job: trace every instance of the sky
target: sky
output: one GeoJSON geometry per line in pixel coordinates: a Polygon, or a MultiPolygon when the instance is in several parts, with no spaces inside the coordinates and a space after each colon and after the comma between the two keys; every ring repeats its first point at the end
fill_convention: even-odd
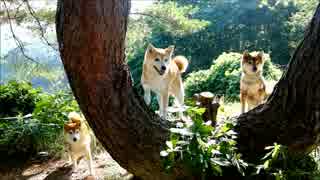
{"type": "MultiPolygon", "coordinates": [[[[9,24],[1,24],[0,29],[0,56],[6,55],[10,50],[15,48],[17,47],[11,33],[9,24]]],[[[37,37],[33,36],[33,33],[29,30],[23,27],[13,24],[13,28],[15,33],[21,41],[28,43],[42,43],[40,39],[37,37]]],[[[131,8],[131,12],[140,12],[142,11],[149,6],[155,1],[153,0],[132,0],[131,8]]],[[[34,0],[35,1],[31,1],[31,4],[34,9],[40,9],[44,7],[51,8],[55,8],[56,4],[56,2],[51,0],[44,1],[34,0]]],[[[54,32],[55,34],[53,27],[52,29],[51,27],[50,32],[54,37],[54,32]]]]}

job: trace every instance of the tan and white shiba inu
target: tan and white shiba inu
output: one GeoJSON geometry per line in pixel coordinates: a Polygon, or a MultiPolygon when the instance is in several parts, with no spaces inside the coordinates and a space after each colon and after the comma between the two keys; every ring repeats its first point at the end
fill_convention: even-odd
{"type": "MultiPolygon", "coordinates": [[[[181,74],[186,71],[188,64],[188,60],[183,56],[177,56],[172,59],[172,55],[174,50],[174,46],[170,46],[164,49],[162,48],[156,48],[150,43],[145,53],[143,65],[143,70],[141,79],[141,83],[143,87],[144,91],[144,98],[145,102],[149,105],[151,101],[151,91],[155,92],[158,96],[158,100],[160,109],[159,111],[161,117],[166,118],[167,114],[167,110],[169,98],[169,95],[173,95],[181,108],[184,103],[184,89],[181,74]]],[[[180,112],[180,117],[182,116],[182,112],[180,112]]]]}
{"type": "Polygon", "coordinates": [[[64,126],[64,135],[69,157],[69,161],[73,161],[72,162],[75,168],[77,168],[78,160],[79,162],[82,157],[86,157],[88,161],[89,170],[90,172],[90,176],[94,174],[93,170],[92,161],[92,152],[91,150],[92,136],[90,133],[89,129],[85,123],[83,118],[77,113],[75,112],[71,112],[68,116],[69,120],[64,126]]]}
{"type": "Polygon", "coordinates": [[[270,93],[266,91],[266,83],[264,79],[262,74],[263,72],[263,68],[265,61],[263,57],[263,53],[261,52],[253,54],[251,54],[247,51],[245,51],[242,58],[241,65],[242,73],[240,83],[240,95],[241,109],[241,113],[244,113],[246,110],[246,105],[248,105],[248,110],[250,110],[262,103],[267,97],[270,93]]]}

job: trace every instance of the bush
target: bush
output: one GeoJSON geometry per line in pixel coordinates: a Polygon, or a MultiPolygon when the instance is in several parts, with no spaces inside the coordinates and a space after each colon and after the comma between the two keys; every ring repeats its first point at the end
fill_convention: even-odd
{"type": "Polygon", "coordinates": [[[280,145],[274,142],[274,146],[265,147],[267,148],[265,149],[270,151],[263,157],[263,164],[256,166],[256,174],[266,174],[275,179],[284,180],[299,180],[314,179],[319,178],[318,166],[314,158],[309,155],[310,154],[298,153],[290,152],[286,146],[280,145]]]}
{"type": "Polygon", "coordinates": [[[12,157],[17,158],[27,158],[40,151],[47,151],[51,156],[60,155],[63,149],[63,123],[68,120],[67,114],[72,111],[79,111],[78,106],[71,93],[60,92],[56,94],[50,94],[40,93],[38,89],[33,89],[29,83],[24,83],[10,82],[10,83],[2,86],[3,93],[5,89],[7,93],[1,101],[2,105],[11,104],[6,108],[10,112],[20,112],[25,109],[29,111],[22,111],[25,113],[32,113],[32,117],[28,119],[24,119],[20,116],[15,120],[8,120],[2,119],[0,122],[0,152],[3,156],[0,158],[8,158],[12,157]],[[13,87],[17,89],[8,89],[13,87]],[[32,102],[32,106],[28,102],[32,102]],[[27,108],[20,108],[22,107],[29,107],[27,108]],[[10,106],[13,110],[9,109],[10,106]],[[14,106],[16,104],[18,108],[14,106]]]}
{"type": "Polygon", "coordinates": [[[35,107],[36,104],[39,99],[39,95],[41,92],[41,90],[32,88],[31,84],[32,83],[11,81],[6,84],[2,85],[0,85],[0,117],[16,116],[19,114],[25,115],[31,113],[35,107]]]}
{"type": "Polygon", "coordinates": [[[50,123],[56,124],[60,126],[62,128],[64,124],[64,122],[68,120],[67,116],[69,112],[74,111],[79,111],[79,107],[72,94],[63,92],[58,92],[55,94],[44,94],[44,93],[40,95],[40,100],[36,105],[36,106],[33,112],[33,116],[36,120],[37,119],[43,123],[49,124],[50,123]]]}
{"type": "Polygon", "coordinates": [[[222,176],[226,168],[231,169],[235,176],[239,176],[244,175],[244,171],[248,164],[241,159],[241,155],[236,152],[236,133],[232,130],[237,123],[231,119],[225,120],[224,123],[219,124],[217,127],[213,127],[209,124],[203,122],[202,115],[205,109],[192,107],[187,110],[187,114],[191,117],[192,122],[180,123],[182,122],[177,123],[175,128],[171,128],[171,137],[166,143],[166,148],[159,153],[164,158],[163,162],[166,169],[169,171],[179,162],[185,164],[190,170],[191,173],[201,179],[210,179],[216,176],[222,176]]]}
{"type": "MultiPolygon", "coordinates": [[[[224,53],[217,58],[213,63],[210,69],[197,71],[197,72],[190,73],[185,81],[185,88],[186,96],[190,98],[193,94],[205,91],[209,91],[215,94],[225,96],[227,100],[234,101],[239,99],[240,87],[240,75],[241,77],[240,63],[242,55],[238,53],[234,53],[224,53]]],[[[264,54],[265,62],[263,75],[267,80],[276,81],[279,79],[282,73],[280,69],[273,65],[268,54],[264,54]]]]}
{"type": "Polygon", "coordinates": [[[56,140],[57,141],[59,137],[57,133],[60,129],[59,125],[55,124],[46,124],[36,119],[25,120],[19,117],[17,121],[0,122],[0,151],[3,156],[0,158],[8,158],[13,157],[17,159],[24,159],[29,157],[40,151],[47,151],[52,154],[60,151],[62,148],[61,146],[57,146],[56,140]]]}

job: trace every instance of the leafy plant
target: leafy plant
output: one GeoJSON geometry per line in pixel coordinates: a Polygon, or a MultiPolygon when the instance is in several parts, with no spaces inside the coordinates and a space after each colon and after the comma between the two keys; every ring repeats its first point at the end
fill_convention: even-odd
{"type": "MultiPolygon", "coordinates": [[[[39,93],[41,92],[37,89],[33,89],[30,83],[23,83],[11,82],[8,84],[1,86],[1,90],[6,93],[1,94],[1,102],[3,106],[7,105],[7,112],[17,112],[32,113],[32,117],[28,118],[22,118],[23,113],[15,119],[10,120],[6,119],[1,119],[0,124],[0,153],[5,155],[1,158],[16,157],[26,158],[40,151],[46,151],[51,155],[61,155],[59,154],[63,148],[62,133],[64,122],[68,120],[67,113],[74,111],[79,111],[78,106],[71,93],[61,92],[54,94],[39,93]]],[[[11,115],[16,115],[15,113],[11,115]]]]}
{"type": "Polygon", "coordinates": [[[37,102],[39,101],[39,95],[42,91],[39,89],[34,89],[29,82],[24,82],[10,81],[6,84],[2,85],[0,85],[0,117],[16,116],[19,114],[25,115],[31,113],[35,107],[37,102]]]}
{"type": "Polygon", "coordinates": [[[164,164],[167,170],[169,170],[178,162],[185,164],[189,167],[193,174],[204,179],[215,176],[219,176],[223,175],[223,169],[227,167],[233,167],[237,169],[240,174],[244,175],[244,169],[249,165],[241,159],[241,155],[236,152],[236,133],[231,129],[235,126],[235,122],[230,119],[227,119],[216,127],[212,127],[210,123],[206,123],[201,119],[205,109],[192,107],[187,110],[187,113],[191,119],[184,123],[180,122],[176,124],[177,128],[171,128],[170,130],[172,134],[170,140],[166,142],[166,147],[160,154],[164,159],[164,164]]]}
{"type": "Polygon", "coordinates": [[[33,112],[33,117],[39,120],[43,123],[53,123],[59,125],[62,129],[64,122],[68,119],[67,117],[68,113],[72,111],[79,111],[79,108],[77,103],[72,95],[72,94],[64,92],[58,92],[55,94],[46,94],[44,93],[39,96],[41,100],[37,103],[35,108],[33,112]]]}
{"type": "Polygon", "coordinates": [[[257,166],[256,175],[263,171],[273,177],[277,180],[299,180],[312,179],[317,176],[319,177],[319,172],[314,158],[307,154],[290,152],[286,146],[280,145],[276,143],[272,146],[266,147],[266,150],[270,151],[261,159],[264,161],[263,164],[257,166]]]}
{"type": "Polygon", "coordinates": [[[2,158],[14,157],[17,158],[26,158],[40,151],[48,151],[51,155],[55,153],[60,152],[63,148],[61,143],[56,143],[60,137],[60,133],[55,133],[61,131],[60,125],[54,124],[49,124],[43,123],[36,119],[31,119],[25,120],[19,117],[17,121],[0,122],[0,151],[3,156],[2,158]]]}

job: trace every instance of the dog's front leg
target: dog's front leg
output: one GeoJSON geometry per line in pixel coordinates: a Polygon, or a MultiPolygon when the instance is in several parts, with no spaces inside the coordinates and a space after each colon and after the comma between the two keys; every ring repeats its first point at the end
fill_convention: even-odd
{"type": "Polygon", "coordinates": [[[92,154],[91,151],[90,147],[90,146],[86,148],[88,148],[87,152],[88,152],[87,156],[89,169],[90,173],[90,175],[94,175],[93,166],[92,154]]]}
{"type": "Polygon", "coordinates": [[[252,110],[254,107],[254,105],[248,103],[248,111],[252,110]]]}
{"type": "Polygon", "coordinates": [[[151,92],[150,88],[146,87],[148,86],[143,86],[144,92],[144,99],[147,105],[150,105],[151,101],[151,92]]]}
{"type": "Polygon", "coordinates": [[[166,92],[161,93],[160,104],[160,116],[165,119],[166,119],[167,115],[168,101],[169,100],[168,91],[164,91],[166,92]]]}
{"type": "Polygon", "coordinates": [[[244,113],[245,112],[246,102],[246,95],[242,93],[240,95],[241,109],[241,113],[244,113]]]}
{"type": "Polygon", "coordinates": [[[72,156],[71,155],[69,151],[68,154],[68,163],[72,164],[73,162],[72,156]]]}
{"type": "Polygon", "coordinates": [[[184,90],[182,82],[182,80],[180,80],[180,89],[176,95],[175,101],[176,101],[179,108],[179,118],[181,119],[183,118],[183,114],[184,100],[184,90]]]}
{"type": "Polygon", "coordinates": [[[163,97],[161,96],[164,96],[160,93],[157,97],[158,97],[159,112],[160,117],[164,116],[163,115],[163,97]]]}
{"type": "Polygon", "coordinates": [[[77,168],[77,158],[74,156],[72,156],[73,165],[76,170],[77,168]]]}

